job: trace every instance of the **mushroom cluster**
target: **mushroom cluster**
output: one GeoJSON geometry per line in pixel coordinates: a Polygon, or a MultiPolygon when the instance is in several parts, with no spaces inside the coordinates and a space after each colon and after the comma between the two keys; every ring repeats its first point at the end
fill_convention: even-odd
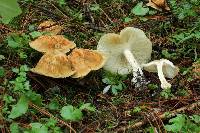
{"type": "Polygon", "coordinates": [[[106,59],[104,55],[100,52],[96,51],[97,50],[81,49],[76,48],[75,49],[76,45],[74,42],[70,41],[61,35],[54,35],[50,34],[52,35],[43,35],[38,38],[35,40],[29,43],[30,47],[40,52],[44,53],[44,54],[39,61],[35,67],[30,70],[33,72],[42,75],[54,78],[63,78],[71,76],[73,78],[77,78],[85,76],[91,71],[100,69],[104,64],[106,59]],[[65,53],[69,53],[67,56],[65,53]],[[70,49],[72,51],[70,54],[70,49]]]}
{"type": "Polygon", "coordinates": [[[171,84],[166,81],[165,77],[170,78],[172,78],[176,76],[179,70],[178,67],[174,66],[173,63],[168,60],[165,59],[157,60],[150,62],[149,61],[151,58],[152,48],[152,44],[150,40],[148,39],[143,31],[137,28],[129,27],[127,27],[122,30],[121,30],[120,34],[110,33],[106,34],[100,38],[99,42],[98,43],[97,50],[105,54],[108,58],[103,68],[108,71],[119,74],[123,75],[128,74],[132,72],[133,73],[133,77],[132,81],[137,87],[141,85],[142,84],[144,80],[144,76],[142,70],[143,69],[150,72],[158,72],[158,76],[160,80],[161,84],[161,88],[165,89],[171,87],[171,84]]]}
{"type": "Polygon", "coordinates": [[[91,50],[87,49],[77,48],[75,43],[67,39],[61,35],[57,35],[61,30],[61,26],[57,25],[53,22],[49,21],[45,21],[45,22],[39,25],[39,28],[51,33],[52,34],[41,36],[35,40],[30,43],[30,47],[44,54],[39,61],[35,67],[31,69],[31,71],[39,74],[55,78],[63,78],[71,76],[73,78],[77,78],[82,77],[86,75],[93,70],[97,70],[103,67],[105,70],[122,75],[133,73],[133,77],[132,82],[138,87],[145,83],[146,83],[142,69],[151,72],[157,72],[161,83],[161,88],[165,89],[171,87],[171,84],[166,81],[165,77],[169,78],[173,78],[177,75],[179,71],[178,67],[174,66],[173,63],[168,60],[164,59],[156,60],[149,62],[151,58],[152,48],[152,44],[143,31],[137,28],[127,27],[121,30],[120,34],[110,33],[106,34],[100,38],[97,46],[97,50],[91,50]]]}

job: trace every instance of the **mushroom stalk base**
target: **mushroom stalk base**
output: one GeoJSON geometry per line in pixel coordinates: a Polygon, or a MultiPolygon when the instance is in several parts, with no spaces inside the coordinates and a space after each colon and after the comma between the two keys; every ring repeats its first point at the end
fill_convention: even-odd
{"type": "Polygon", "coordinates": [[[136,84],[136,87],[138,87],[142,85],[144,82],[145,84],[144,76],[141,68],[137,61],[133,55],[130,50],[127,49],[123,51],[124,55],[131,66],[133,71],[133,77],[132,82],[136,84]]]}

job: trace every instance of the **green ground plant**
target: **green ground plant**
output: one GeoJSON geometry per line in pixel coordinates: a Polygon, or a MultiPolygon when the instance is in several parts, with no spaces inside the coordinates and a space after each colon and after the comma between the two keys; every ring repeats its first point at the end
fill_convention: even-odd
{"type": "Polygon", "coordinates": [[[119,92],[126,88],[126,86],[124,82],[123,84],[123,80],[127,79],[127,76],[124,76],[113,74],[109,72],[105,72],[103,77],[102,82],[108,85],[107,88],[107,89],[111,89],[112,94],[117,95],[118,93],[119,92]]]}
{"type": "Polygon", "coordinates": [[[188,115],[182,114],[177,114],[176,117],[172,118],[169,120],[169,124],[165,125],[165,129],[170,132],[177,133],[179,132],[184,133],[199,133],[200,131],[200,126],[199,128],[200,120],[200,116],[198,115],[186,116],[188,115]]]}
{"type": "Polygon", "coordinates": [[[171,10],[169,11],[158,11],[150,7],[146,6],[147,2],[140,0],[105,0],[99,1],[93,0],[89,1],[75,0],[52,0],[48,1],[26,0],[0,0],[0,106],[0,132],[23,133],[52,133],[73,132],[73,130],[67,128],[63,122],[68,124],[78,132],[116,132],[121,128],[126,132],[132,132],[145,131],[153,133],[158,131],[178,133],[178,132],[189,133],[200,133],[199,124],[200,117],[198,107],[184,112],[186,114],[178,114],[167,122],[166,118],[161,126],[150,118],[147,122],[145,118],[150,109],[155,111],[158,114],[165,110],[175,110],[180,107],[198,102],[199,97],[199,84],[198,79],[194,75],[199,72],[194,72],[194,64],[199,64],[200,23],[199,14],[200,0],[171,0],[167,2],[171,10]],[[29,47],[29,42],[42,35],[49,34],[37,30],[37,26],[41,22],[46,20],[52,20],[63,26],[62,34],[67,38],[74,41],[78,47],[83,48],[95,49],[99,39],[103,34],[113,32],[117,33],[126,26],[141,28],[152,42],[153,46],[152,60],[161,58],[165,58],[170,60],[180,68],[178,76],[168,82],[173,84],[171,89],[160,90],[160,85],[156,74],[148,73],[144,71],[145,76],[151,83],[146,86],[142,90],[136,89],[131,85],[130,80],[127,76],[116,75],[103,71],[96,71],[86,77],[78,79],[67,78],[63,79],[54,79],[29,72],[31,67],[35,66],[42,54],[34,50],[29,47]],[[136,128],[130,129],[137,121],[142,121],[142,125],[136,128]],[[103,95],[102,91],[105,86],[112,94],[103,95]]]}

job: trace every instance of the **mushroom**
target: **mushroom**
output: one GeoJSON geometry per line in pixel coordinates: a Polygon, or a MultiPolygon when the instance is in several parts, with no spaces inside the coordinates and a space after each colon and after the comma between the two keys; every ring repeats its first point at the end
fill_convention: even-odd
{"type": "Polygon", "coordinates": [[[146,64],[142,64],[143,69],[149,72],[158,72],[158,76],[161,83],[161,88],[164,89],[171,88],[171,84],[167,82],[167,79],[166,81],[165,77],[169,78],[173,78],[178,74],[179,70],[179,68],[178,67],[173,65],[173,63],[166,59],[161,59],[159,60],[155,60],[151,62],[146,64]]]}
{"type": "Polygon", "coordinates": [[[38,74],[43,75],[50,77],[57,78],[63,78],[68,77],[74,74],[75,72],[70,61],[67,56],[63,53],[47,52],[41,58],[37,64],[36,67],[31,69],[31,71],[38,74]]]}
{"type": "Polygon", "coordinates": [[[101,37],[98,43],[97,50],[104,53],[108,58],[103,68],[108,71],[112,72],[113,73],[117,73],[123,75],[133,72],[133,77],[132,82],[135,83],[140,83],[136,86],[138,86],[142,83],[143,79],[143,73],[141,69],[140,64],[142,64],[146,63],[150,60],[151,56],[152,48],[152,44],[150,40],[148,39],[143,31],[137,28],[129,27],[127,27],[122,30],[121,30],[120,34],[108,33],[101,37]],[[139,82],[137,81],[140,80],[139,82]]]}
{"type": "Polygon", "coordinates": [[[50,20],[46,21],[45,21],[41,23],[38,27],[39,31],[43,31],[47,32],[51,35],[55,35],[61,32],[62,28],[60,25],[58,25],[54,22],[50,20]]]}
{"type": "Polygon", "coordinates": [[[97,70],[101,68],[104,64],[106,59],[104,55],[101,53],[95,50],[83,49],[79,49],[75,48],[68,56],[70,61],[71,61],[72,65],[75,70],[75,71],[74,75],[70,76],[73,78],[77,78],[82,77],[86,75],[92,70],[97,70]]]}
{"type": "Polygon", "coordinates": [[[42,36],[41,36],[35,40],[29,43],[30,47],[40,52],[44,52],[45,54],[45,52],[54,51],[58,51],[64,53],[65,53],[69,52],[72,48],[76,47],[76,44],[74,42],[70,41],[62,36],[63,35],[54,35],[50,36],[44,35],[42,36]]]}

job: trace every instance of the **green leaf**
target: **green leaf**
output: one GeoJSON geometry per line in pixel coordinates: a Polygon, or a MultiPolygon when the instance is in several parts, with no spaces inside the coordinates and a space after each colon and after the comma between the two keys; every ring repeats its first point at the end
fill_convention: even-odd
{"type": "Polygon", "coordinates": [[[91,4],[90,10],[93,11],[99,11],[100,9],[100,8],[99,4],[91,4]]]}
{"type": "Polygon", "coordinates": [[[125,17],[124,20],[124,22],[129,22],[133,20],[129,17],[125,17]]]}
{"type": "Polygon", "coordinates": [[[25,96],[21,96],[17,104],[13,106],[13,107],[9,116],[8,117],[12,119],[14,119],[26,113],[28,109],[28,100],[25,96]]]}
{"type": "Polygon", "coordinates": [[[112,82],[109,78],[105,77],[107,78],[103,78],[102,81],[103,83],[108,84],[112,84],[112,82]]]}
{"type": "Polygon", "coordinates": [[[78,121],[76,120],[81,120],[82,119],[82,115],[83,115],[81,111],[81,110],[76,108],[71,105],[67,105],[69,106],[64,106],[61,110],[60,112],[62,117],[67,120],[78,121]]]}
{"type": "Polygon", "coordinates": [[[4,55],[0,55],[0,61],[5,59],[4,55]]]}
{"type": "Polygon", "coordinates": [[[193,115],[189,117],[192,119],[190,120],[192,120],[196,123],[200,123],[200,115],[193,115]]]}
{"type": "Polygon", "coordinates": [[[116,95],[118,94],[118,92],[116,88],[114,86],[113,88],[113,84],[111,88],[113,94],[116,95]]]}
{"type": "Polygon", "coordinates": [[[55,127],[57,122],[55,119],[51,118],[50,117],[45,125],[48,127],[55,127]]]}
{"type": "Polygon", "coordinates": [[[19,133],[19,127],[17,123],[13,123],[10,125],[10,129],[11,133],[19,133]]]}
{"type": "Polygon", "coordinates": [[[23,65],[21,66],[20,67],[20,71],[24,72],[29,71],[29,69],[27,65],[23,65]]]}
{"type": "Polygon", "coordinates": [[[38,37],[42,35],[42,33],[37,31],[32,31],[34,32],[29,33],[33,39],[38,37]]]}
{"type": "Polygon", "coordinates": [[[15,101],[15,99],[13,99],[13,97],[9,95],[5,94],[3,97],[3,102],[4,100],[6,104],[7,104],[11,103],[15,101]]]}
{"type": "Polygon", "coordinates": [[[176,117],[169,120],[169,123],[171,123],[171,125],[166,125],[165,128],[167,131],[177,132],[182,131],[180,130],[184,127],[186,120],[186,119],[185,115],[179,114],[178,113],[176,117]]]}
{"type": "Polygon", "coordinates": [[[137,4],[131,11],[131,13],[136,14],[134,15],[142,16],[146,15],[149,11],[149,8],[144,8],[143,6],[143,2],[141,2],[137,4]]]}
{"type": "Polygon", "coordinates": [[[4,77],[5,75],[5,69],[2,67],[0,67],[0,77],[4,77]]]}
{"type": "Polygon", "coordinates": [[[8,46],[14,49],[18,48],[19,47],[20,47],[19,43],[18,43],[13,40],[8,38],[8,46]]]}
{"type": "Polygon", "coordinates": [[[12,71],[16,73],[19,73],[19,69],[17,68],[12,68],[12,71]]]}
{"type": "Polygon", "coordinates": [[[85,110],[93,111],[94,112],[95,111],[95,107],[92,106],[91,103],[86,103],[80,106],[82,107],[78,108],[81,110],[87,109],[85,110]]]}
{"type": "MultiPolygon", "coordinates": [[[[41,105],[42,104],[42,100],[41,95],[36,93],[37,92],[32,91],[28,91],[27,93],[26,91],[26,95],[28,99],[32,102],[37,105],[41,105]]],[[[27,82],[26,81],[26,83],[27,83],[27,82]]]]}
{"type": "Polygon", "coordinates": [[[2,18],[0,19],[3,23],[7,24],[15,17],[22,13],[22,12],[17,2],[17,0],[1,0],[0,3],[0,15],[2,18]]]}
{"type": "Polygon", "coordinates": [[[32,128],[31,131],[31,133],[48,133],[48,128],[44,125],[40,123],[32,123],[30,124],[32,128]]]}
{"type": "Polygon", "coordinates": [[[134,113],[138,113],[142,111],[143,110],[139,107],[133,107],[135,108],[131,111],[134,113]]]}
{"type": "Polygon", "coordinates": [[[58,110],[59,108],[59,102],[55,99],[53,99],[49,104],[48,106],[50,110],[58,110]]]}

